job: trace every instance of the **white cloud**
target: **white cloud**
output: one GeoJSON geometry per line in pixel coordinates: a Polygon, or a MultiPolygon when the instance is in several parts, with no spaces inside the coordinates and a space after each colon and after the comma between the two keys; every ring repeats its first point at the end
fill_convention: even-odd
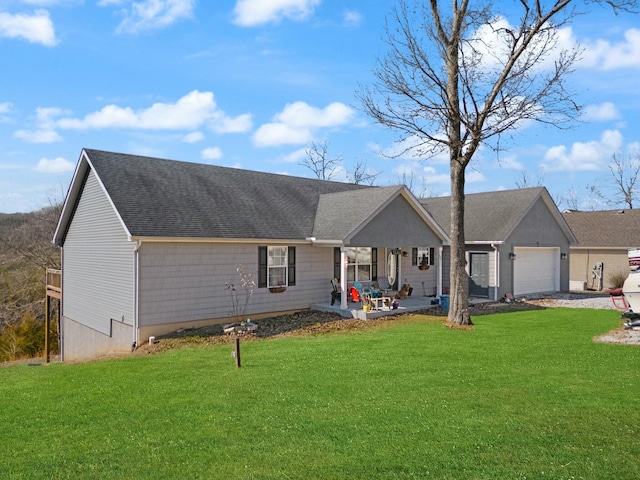
{"type": "Polygon", "coordinates": [[[608,40],[601,39],[591,42],[584,42],[585,51],[579,64],[581,67],[596,68],[602,70],[610,70],[623,68],[636,67],[640,67],[640,29],[631,28],[624,33],[624,40],[616,43],[613,43],[608,40]]]}
{"type": "Polygon", "coordinates": [[[56,38],[53,24],[46,10],[38,9],[32,15],[24,14],[19,14],[13,15],[8,13],[0,12],[0,37],[15,38],[22,38],[32,43],[38,43],[49,47],[54,46],[59,42],[56,38]]]}
{"type": "MultiPolygon", "coordinates": [[[[486,71],[496,70],[502,71],[504,63],[510,54],[511,46],[513,42],[512,32],[517,32],[519,27],[511,25],[505,17],[498,16],[491,25],[483,25],[475,32],[469,43],[463,50],[466,55],[479,55],[481,59],[480,67],[486,71]]],[[[532,67],[536,72],[552,68],[562,51],[574,49],[577,44],[574,38],[570,27],[565,27],[554,32],[556,45],[532,67]]],[[[542,42],[538,43],[534,42],[529,50],[533,51],[543,48],[549,48],[549,44],[542,42]]]]}
{"type": "Polygon", "coordinates": [[[61,141],[64,139],[54,130],[36,130],[32,131],[24,130],[19,130],[13,133],[15,137],[29,143],[52,143],[61,141]]]}
{"type": "Polygon", "coordinates": [[[343,25],[350,27],[357,27],[361,25],[362,21],[362,13],[352,10],[346,10],[343,15],[343,25]]]}
{"type": "Polygon", "coordinates": [[[292,104],[287,104],[284,109],[273,117],[273,122],[260,126],[253,136],[254,145],[261,147],[289,144],[304,144],[312,140],[314,131],[321,128],[334,127],[347,124],[356,113],[343,103],[335,102],[322,109],[308,105],[304,102],[299,101],[292,104]]]}
{"type": "MultiPolygon", "coordinates": [[[[137,33],[143,31],[167,27],[181,19],[192,17],[195,0],[142,0],[144,1],[132,2],[130,6],[125,12],[125,17],[116,29],[117,33],[137,33]]],[[[98,3],[101,6],[111,6],[124,4],[120,1],[104,0],[98,3]]]]}
{"type": "Polygon", "coordinates": [[[209,148],[205,148],[205,149],[201,151],[201,158],[209,160],[216,160],[222,158],[223,156],[222,150],[218,147],[211,147],[209,148]]]}
{"type": "Polygon", "coordinates": [[[294,151],[281,157],[280,160],[284,163],[297,163],[307,158],[308,157],[307,152],[307,148],[302,148],[294,151]]]}
{"type": "Polygon", "coordinates": [[[204,137],[203,133],[199,131],[195,131],[185,135],[182,139],[183,143],[196,143],[203,140],[205,138],[204,137]]]}
{"type": "Polygon", "coordinates": [[[437,173],[436,168],[429,166],[427,166],[422,169],[421,175],[423,180],[425,184],[429,185],[442,184],[450,184],[451,180],[449,173],[437,173]]]}
{"type": "Polygon", "coordinates": [[[623,138],[620,132],[616,130],[606,130],[598,141],[593,141],[584,143],[580,142],[576,142],[571,146],[570,150],[564,145],[556,146],[548,149],[544,157],[543,166],[543,171],[591,171],[604,169],[614,153],[619,151],[623,144],[623,138]]]}
{"type": "Polygon", "coordinates": [[[524,170],[524,167],[522,163],[518,161],[516,155],[509,155],[505,156],[500,156],[498,164],[501,168],[517,170],[524,170]]]}
{"type": "Polygon", "coordinates": [[[615,105],[611,102],[606,102],[604,103],[595,105],[595,104],[586,106],[582,115],[582,119],[586,121],[603,121],[614,120],[620,118],[620,115],[615,105]]]}
{"type": "Polygon", "coordinates": [[[475,183],[484,182],[487,180],[486,176],[482,173],[478,171],[473,171],[473,170],[466,173],[465,180],[466,183],[475,183]]]}
{"type": "Polygon", "coordinates": [[[71,162],[61,157],[58,157],[53,159],[43,158],[40,160],[34,170],[40,173],[64,173],[69,172],[74,170],[74,164],[71,162]]]}
{"type": "Polygon", "coordinates": [[[251,129],[253,124],[252,119],[252,115],[248,114],[244,114],[236,117],[228,117],[225,115],[216,116],[217,120],[218,121],[212,122],[212,129],[218,133],[240,133],[245,132],[251,129]]]}
{"type": "Polygon", "coordinates": [[[234,118],[229,117],[222,111],[218,109],[212,92],[200,92],[196,90],[189,93],[174,103],[156,103],[145,109],[135,110],[129,107],[122,107],[115,105],[107,105],[99,111],[88,114],[83,118],[63,118],[56,121],[57,128],[68,129],[85,129],[122,128],[156,130],[194,130],[204,125],[208,126],[214,130],[222,133],[248,131],[251,127],[250,115],[242,115],[234,118]]]}
{"type": "Polygon", "coordinates": [[[255,26],[270,23],[278,22],[284,18],[296,21],[302,21],[309,17],[313,12],[316,6],[320,4],[321,0],[238,0],[234,10],[235,17],[234,22],[239,25],[244,26],[255,26]]]}
{"type": "Polygon", "coordinates": [[[0,103],[0,114],[6,114],[11,112],[12,110],[12,104],[9,102],[2,102],[4,103],[0,103]]]}

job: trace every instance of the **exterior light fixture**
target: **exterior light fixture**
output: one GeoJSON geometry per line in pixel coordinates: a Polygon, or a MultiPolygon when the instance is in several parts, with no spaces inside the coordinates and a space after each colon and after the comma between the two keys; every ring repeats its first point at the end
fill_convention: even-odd
{"type": "Polygon", "coordinates": [[[515,260],[516,258],[516,254],[512,252],[510,252],[509,255],[509,259],[511,260],[515,260]]]}

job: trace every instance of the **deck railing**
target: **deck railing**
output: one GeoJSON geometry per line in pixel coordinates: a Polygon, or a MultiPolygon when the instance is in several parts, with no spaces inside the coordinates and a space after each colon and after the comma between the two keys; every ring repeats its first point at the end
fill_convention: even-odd
{"type": "Polygon", "coordinates": [[[61,275],[61,270],[53,269],[46,269],[46,292],[47,296],[49,296],[60,299],[62,290],[61,275]]]}

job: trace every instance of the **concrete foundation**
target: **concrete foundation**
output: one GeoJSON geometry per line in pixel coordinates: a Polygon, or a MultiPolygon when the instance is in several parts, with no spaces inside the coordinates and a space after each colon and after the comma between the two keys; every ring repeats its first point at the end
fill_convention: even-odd
{"type": "Polygon", "coordinates": [[[112,320],[111,335],[109,336],[87,327],[67,317],[63,317],[61,322],[62,332],[62,339],[61,356],[63,361],[70,361],[85,360],[105,355],[111,355],[125,353],[131,351],[133,340],[133,326],[112,320]]]}

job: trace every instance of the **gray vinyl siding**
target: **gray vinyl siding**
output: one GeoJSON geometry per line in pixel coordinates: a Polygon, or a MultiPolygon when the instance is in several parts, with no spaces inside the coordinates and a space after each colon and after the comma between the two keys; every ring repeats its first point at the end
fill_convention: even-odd
{"type": "Polygon", "coordinates": [[[387,207],[380,212],[352,238],[348,245],[353,246],[378,247],[390,247],[399,248],[403,245],[422,246],[441,246],[442,242],[428,225],[404,197],[398,196],[387,207]]]}
{"type": "Polygon", "coordinates": [[[94,174],[90,172],[69,228],[64,244],[63,267],[63,311],[65,316],[79,323],[110,336],[112,320],[132,325],[134,308],[133,291],[133,272],[134,244],[128,241],[126,233],[94,174]]]}
{"type": "MultiPolygon", "coordinates": [[[[514,247],[559,247],[561,253],[569,254],[569,240],[544,201],[540,198],[533,205],[501,248],[503,269],[500,273],[508,276],[502,277],[500,294],[513,291],[513,262],[508,259],[508,253],[513,251],[514,247]]],[[[567,291],[569,287],[570,259],[560,261],[560,290],[567,291]]]]}
{"type": "Polygon", "coordinates": [[[239,286],[241,280],[236,268],[243,265],[245,273],[250,273],[256,283],[244,316],[295,309],[308,309],[312,303],[330,300],[331,285],[330,281],[333,276],[333,249],[298,245],[296,249],[296,286],[289,286],[284,293],[272,293],[266,288],[257,288],[258,258],[258,244],[230,244],[189,242],[181,243],[159,243],[147,242],[142,244],[140,251],[139,322],[140,327],[177,322],[184,322],[229,317],[233,312],[230,292],[225,289],[225,283],[232,282],[239,286]]]}

